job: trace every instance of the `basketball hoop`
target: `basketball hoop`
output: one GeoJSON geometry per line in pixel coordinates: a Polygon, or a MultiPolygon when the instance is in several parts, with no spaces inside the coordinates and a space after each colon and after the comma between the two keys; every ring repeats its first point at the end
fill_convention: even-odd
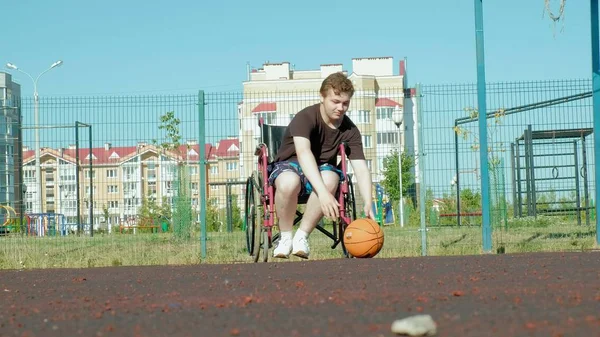
{"type": "Polygon", "coordinates": [[[561,18],[563,22],[563,26],[561,29],[561,33],[564,29],[564,11],[566,0],[560,0],[560,4],[557,15],[556,13],[555,15],[551,8],[551,3],[550,5],[551,0],[544,0],[545,4],[544,12],[547,12],[549,17],[553,22],[554,29],[555,28],[556,22],[561,21],[561,18]]]}

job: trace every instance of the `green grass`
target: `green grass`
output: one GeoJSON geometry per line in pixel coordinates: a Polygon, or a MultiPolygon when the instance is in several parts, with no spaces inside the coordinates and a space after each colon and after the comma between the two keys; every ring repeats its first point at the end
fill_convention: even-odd
{"type": "MultiPolygon", "coordinates": [[[[237,231],[232,233],[216,232],[208,233],[206,260],[201,258],[200,239],[198,235],[189,240],[175,240],[172,234],[130,234],[96,235],[92,238],[72,236],[62,237],[27,237],[16,235],[0,237],[0,269],[61,268],[81,268],[111,266],[156,265],[185,265],[205,263],[245,263],[253,260],[245,251],[245,232],[237,231]]],[[[507,230],[498,228],[493,231],[493,253],[509,253],[567,251],[583,251],[595,248],[596,235],[594,226],[579,226],[573,222],[562,222],[541,217],[537,219],[521,219],[509,221],[507,230]]],[[[441,226],[427,229],[427,255],[470,255],[482,253],[482,239],[480,227],[441,226]]],[[[384,226],[385,240],[384,246],[377,258],[421,256],[421,231],[414,227],[384,226]]],[[[341,246],[331,250],[332,240],[317,231],[310,238],[312,260],[342,258],[341,246]]],[[[295,261],[300,259],[293,258],[287,261],[295,261]]]]}

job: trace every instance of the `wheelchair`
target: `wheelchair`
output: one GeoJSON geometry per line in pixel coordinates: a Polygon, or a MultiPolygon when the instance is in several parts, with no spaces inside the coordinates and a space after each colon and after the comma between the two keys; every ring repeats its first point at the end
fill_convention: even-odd
{"type": "MultiPolygon", "coordinates": [[[[246,248],[249,255],[253,258],[254,262],[258,262],[262,254],[262,262],[267,262],[269,257],[269,249],[279,241],[280,233],[273,230],[276,226],[275,191],[275,186],[269,184],[267,169],[274,159],[282,141],[286,126],[269,125],[259,122],[261,139],[254,152],[257,159],[256,169],[246,181],[245,190],[245,220],[246,248]]],[[[321,221],[315,228],[333,241],[331,248],[334,249],[341,244],[342,255],[348,258],[352,257],[346,249],[342,238],[345,228],[356,219],[356,208],[353,184],[351,178],[347,173],[347,144],[343,143],[339,146],[338,159],[338,167],[343,173],[345,179],[341,180],[335,196],[339,204],[339,218],[333,225],[331,231],[324,227],[321,221]]],[[[297,209],[294,226],[298,225],[304,214],[297,209]]],[[[308,200],[308,196],[298,197],[298,205],[305,205],[308,200]]]]}

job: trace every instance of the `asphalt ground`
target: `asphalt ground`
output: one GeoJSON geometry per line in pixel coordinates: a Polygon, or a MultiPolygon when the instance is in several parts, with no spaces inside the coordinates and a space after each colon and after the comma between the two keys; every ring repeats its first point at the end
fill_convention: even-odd
{"type": "Polygon", "coordinates": [[[121,267],[78,269],[13,270],[0,271],[0,336],[342,336],[395,336],[390,327],[395,320],[419,314],[429,314],[437,324],[437,336],[600,336],[600,252],[550,253],[407,258],[340,259],[319,261],[293,259],[287,263],[232,264],[181,266],[121,267]]]}

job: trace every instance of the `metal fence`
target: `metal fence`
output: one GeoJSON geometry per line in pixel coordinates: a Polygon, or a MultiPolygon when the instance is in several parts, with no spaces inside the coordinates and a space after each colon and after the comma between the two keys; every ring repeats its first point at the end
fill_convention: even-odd
{"type": "MultiPolygon", "coordinates": [[[[5,185],[13,193],[12,212],[6,209],[0,247],[0,264],[3,268],[201,263],[206,262],[250,262],[246,247],[245,180],[257,168],[254,150],[259,138],[258,120],[285,126],[300,109],[320,101],[317,91],[273,92],[218,92],[187,95],[41,98],[39,102],[40,123],[32,124],[35,101],[25,98],[18,105],[24,122],[16,128],[16,145],[24,148],[3,151],[16,159],[3,172],[15,172],[5,185]],[[36,172],[35,149],[39,149],[40,173],[36,172]],[[75,127],[75,122],[89,125],[90,133],[75,127]]],[[[463,84],[381,89],[374,95],[356,94],[348,114],[362,131],[364,148],[372,174],[374,203],[385,232],[385,245],[379,257],[480,253],[482,248],[480,163],[478,159],[477,98],[476,85],[463,84]],[[397,188],[386,183],[386,164],[397,155],[398,148],[412,165],[406,168],[402,186],[405,203],[402,208],[404,226],[400,226],[397,188]],[[400,130],[392,121],[392,113],[402,105],[403,126],[400,130]]],[[[590,79],[539,82],[491,83],[487,85],[490,186],[494,251],[501,253],[555,250],[587,250],[595,244],[594,160],[590,79]]],[[[328,239],[316,231],[311,237],[311,259],[341,257],[340,249],[332,250],[328,239]]],[[[358,210],[362,210],[362,198],[357,191],[358,210]]]]}
{"type": "MultiPolygon", "coordinates": [[[[499,252],[587,249],[594,245],[595,227],[589,225],[596,222],[593,207],[594,183],[591,81],[586,80],[550,81],[506,83],[491,83],[487,85],[488,159],[492,204],[493,246],[499,252]]],[[[431,221],[428,237],[431,252],[453,249],[478,251],[472,248],[481,247],[481,191],[478,130],[477,89],[474,85],[423,85],[421,113],[425,116],[422,130],[427,163],[435,163],[435,169],[426,170],[425,180],[438,204],[437,221],[431,221]],[[478,230],[465,235],[463,228],[474,225],[478,230]]]]}

